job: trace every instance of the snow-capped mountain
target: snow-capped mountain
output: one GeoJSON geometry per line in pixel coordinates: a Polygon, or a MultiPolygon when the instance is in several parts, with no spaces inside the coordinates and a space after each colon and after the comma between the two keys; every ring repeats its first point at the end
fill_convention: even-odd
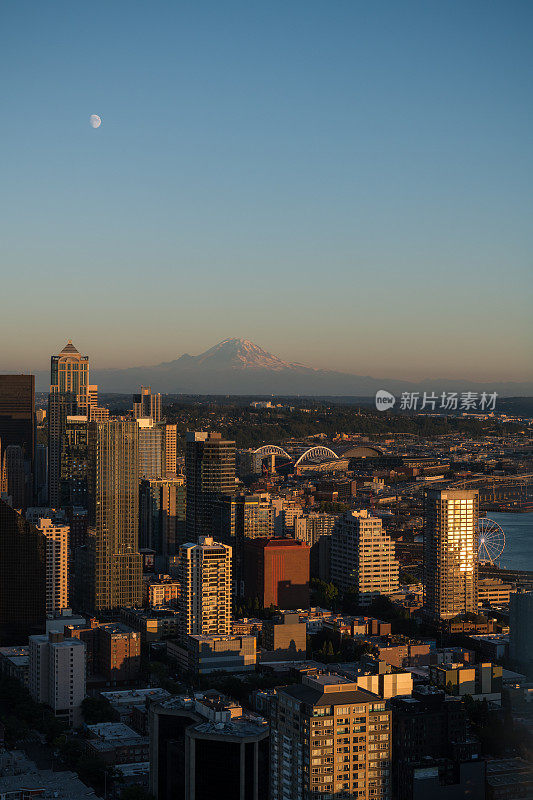
{"type": "MultiPolygon", "coordinates": [[[[185,354],[174,360],[151,366],[143,366],[124,369],[98,369],[92,360],[90,373],[91,383],[98,383],[100,392],[113,392],[128,393],[137,391],[140,385],[150,385],[154,391],[175,394],[273,395],[346,396],[370,396],[382,388],[397,395],[403,391],[497,391],[500,396],[529,396],[533,394],[533,385],[524,383],[481,383],[473,381],[431,378],[419,383],[350,374],[332,370],[314,368],[296,363],[286,362],[248,339],[238,338],[227,338],[208,350],[196,356],[185,354]]],[[[43,392],[49,389],[49,373],[37,374],[37,388],[43,392]]]]}
{"type": "Polygon", "coordinates": [[[303,365],[286,362],[266,351],[248,339],[238,338],[228,338],[196,357],[186,355],[182,358],[188,359],[187,363],[209,368],[256,369],[262,369],[278,371],[289,369],[306,369],[303,365]]]}

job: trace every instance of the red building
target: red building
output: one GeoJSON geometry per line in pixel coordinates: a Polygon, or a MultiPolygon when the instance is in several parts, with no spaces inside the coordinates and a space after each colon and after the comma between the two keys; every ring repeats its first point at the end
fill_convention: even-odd
{"type": "Polygon", "coordinates": [[[87,674],[88,678],[102,677],[109,682],[116,682],[136,680],[140,674],[141,648],[141,634],[118,622],[101,623],[92,617],[86,625],[71,625],[65,627],[65,638],[77,638],[86,643],[86,654],[87,674]]]}
{"type": "Polygon", "coordinates": [[[309,608],[310,547],[299,540],[288,538],[277,539],[257,538],[245,540],[243,553],[244,567],[244,586],[245,596],[250,599],[258,598],[266,609],[272,605],[284,609],[309,608]]]}

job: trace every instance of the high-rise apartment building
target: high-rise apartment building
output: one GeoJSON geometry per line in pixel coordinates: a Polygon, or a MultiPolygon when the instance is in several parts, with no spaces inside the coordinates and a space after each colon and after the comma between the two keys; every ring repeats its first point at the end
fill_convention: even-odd
{"type": "Polygon", "coordinates": [[[55,514],[54,509],[42,509],[37,507],[28,509],[26,513],[26,519],[36,526],[46,539],[46,613],[58,612],[65,608],[69,607],[69,547],[70,529],[63,516],[55,514]]]}
{"type": "Polygon", "coordinates": [[[230,630],[232,583],[232,547],[215,541],[210,537],[199,537],[197,544],[187,543],[180,547],[179,554],[177,576],[181,587],[178,604],[182,640],[188,635],[229,636],[230,630]]]}
{"type": "Polygon", "coordinates": [[[264,538],[271,538],[274,534],[274,510],[270,501],[270,496],[267,492],[257,494],[240,494],[235,499],[235,539],[264,538]]]}
{"type": "Polygon", "coordinates": [[[478,533],[479,499],[478,492],[474,490],[442,490],[428,489],[425,494],[424,551],[424,579],[425,587],[424,608],[433,616],[445,619],[467,612],[478,613],[478,533]]]}
{"type": "Polygon", "coordinates": [[[0,498],[0,640],[8,644],[25,643],[29,635],[44,629],[46,614],[46,539],[39,530],[0,498]]]}
{"type": "Polygon", "coordinates": [[[312,578],[318,578],[327,582],[330,580],[331,538],[334,529],[340,516],[321,512],[310,512],[294,519],[294,537],[307,543],[311,547],[310,560],[310,574],[312,578]]]}
{"type": "Polygon", "coordinates": [[[348,512],[339,518],[331,535],[331,563],[330,570],[331,580],[343,591],[351,589],[357,591],[360,604],[369,605],[378,594],[390,594],[399,588],[399,563],[395,556],[394,542],[383,530],[381,519],[372,517],[366,509],[348,512]]]}
{"type": "Polygon", "coordinates": [[[61,502],[61,453],[67,417],[76,415],[90,418],[91,397],[94,398],[97,387],[89,385],[89,357],[81,355],[70,340],[59,354],[51,356],[51,376],[48,415],[49,432],[49,501],[51,506],[58,507],[61,502]]]}
{"type": "Polygon", "coordinates": [[[31,502],[32,487],[34,467],[35,443],[35,377],[31,375],[0,375],[0,473],[2,469],[2,455],[10,447],[20,448],[20,457],[22,461],[24,476],[24,496],[21,504],[13,502],[16,507],[22,507],[31,502]]]}
{"type": "Polygon", "coordinates": [[[173,478],[177,473],[178,432],[176,424],[166,424],[164,430],[164,445],[165,473],[167,478],[173,478]]]}
{"type": "Polygon", "coordinates": [[[281,497],[275,497],[270,501],[274,510],[274,535],[281,537],[286,535],[291,536],[295,535],[296,524],[298,519],[303,516],[303,510],[301,502],[297,498],[281,497]]]}
{"type": "Polygon", "coordinates": [[[29,690],[36,703],[43,703],[51,707],[56,717],[63,719],[70,725],[76,726],[82,723],[81,704],[86,695],[86,646],[81,640],[71,638],[65,639],[63,633],[54,631],[44,635],[33,635],[29,637],[29,690]]]}
{"type": "Polygon", "coordinates": [[[259,494],[239,494],[235,499],[231,498],[227,501],[234,504],[234,525],[235,535],[234,558],[234,577],[236,588],[236,593],[240,595],[244,594],[244,544],[246,540],[256,538],[271,538],[274,534],[274,510],[270,501],[270,496],[267,492],[259,494]]]}
{"type": "Polygon", "coordinates": [[[141,582],[141,557],[138,550],[139,466],[138,428],[136,421],[121,419],[89,423],[89,473],[88,477],[89,495],[89,524],[91,529],[85,554],[81,558],[76,576],[82,590],[84,611],[97,611],[141,604],[142,587],[141,582]]]}
{"type": "MultiPolygon", "coordinates": [[[[188,432],[186,436],[186,466],[187,508],[186,515],[187,538],[193,542],[200,536],[220,535],[220,513],[223,500],[235,494],[235,442],[222,439],[220,433],[188,432]]],[[[232,523],[230,514],[226,533],[228,537],[233,535],[232,523]]]]}
{"type": "Polygon", "coordinates": [[[306,542],[311,547],[317,543],[321,535],[330,535],[338,516],[322,512],[310,512],[298,517],[294,520],[294,535],[298,540],[306,542]]]}
{"type": "Polygon", "coordinates": [[[153,420],[149,417],[137,418],[139,429],[139,475],[140,479],[162,479],[164,472],[164,433],[162,428],[154,424],[153,420]]]}
{"type": "Polygon", "coordinates": [[[391,800],[391,714],[384,701],[368,692],[357,688],[356,684],[336,674],[329,673],[302,677],[302,683],[278,688],[271,702],[271,800],[312,800],[320,798],[357,798],[361,800],[391,800]]]}
{"type": "Polygon", "coordinates": [[[256,538],[244,540],[243,556],[244,596],[250,599],[258,599],[263,607],[268,608],[272,605],[284,609],[309,608],[310,551],[307,544],[291,538],[271,539],[256,538]]]}
{"type": "Polygon", "coordinates": [[[150,387],[141,386],[141,393],[133,395],[133,415],[135,419],[146,417],[151,418],[154,424],[158,424],[161,420],[161,393],[153,394],[150,387]]]}

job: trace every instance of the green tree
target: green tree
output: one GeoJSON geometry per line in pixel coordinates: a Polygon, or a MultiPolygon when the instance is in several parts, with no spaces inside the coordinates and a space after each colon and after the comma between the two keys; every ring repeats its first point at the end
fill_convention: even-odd
{"type": "Polygon", "coordinates": [[[119,715],[111,705],[107,698],[101,697],[87,697],[82,702],[81,709],[84,720],[86,724],[95,724],[103,722],[113,722],[119,720],[119,715]]]}
{"type": "Polygon", "coordinates": [[[339,591],[335,584],[317,579],[313,579],[311,582],[311,588],[314,602],[323,607],[330,609],[337,609],[339,598],[339,591]]]}

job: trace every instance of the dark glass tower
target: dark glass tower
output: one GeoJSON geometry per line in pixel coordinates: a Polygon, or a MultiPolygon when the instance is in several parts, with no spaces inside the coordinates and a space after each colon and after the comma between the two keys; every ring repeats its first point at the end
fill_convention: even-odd
{"type": "Polygon", "coordinates": [[[60,472],[60,488],[61,506],[87,508],[88,448],[88,429],[87,418],[83,416],[67,416],[65,420],[61,445],[60,472]]]}
{"type": "Polygon", "coordinates": [[[0,499],[0,640],[6,644],[27,643],[28,635],[44,632],[46,612],[46,538],[39,530],[5,502],[0,499]]]}
{"type": "MultiPolygon", "coordinates": [[[[10,477],[18,484],[22,480],[22,489],[13,500],[14,505],[21,507],[31,503],[34,466],[35,436],[35,379],[33,375],[0,375],[0,485],[3,469],[5,480],[9,478],[8,469],[13,467],[15,459],[17,463],[17,474],[10,477]],[[20,462],[23,475],[18,475],[20,462]],[[5,459],[9,447],[10,458],[5,459]]],[[[4,491],[10,491],[6,485],[4,491]]]]}
{"type": "Polygon", "coordinates": [[[227,499],[235,495],[236,488],[235,479],[235,442],[222,439],[220,433],[188,432],[186,439],[186,480],[187,488],[186,511],[186,527],[188,541],[196,542],[199,536],[213,536],[226,540],[234,535],[234,512],[230,514],[223,513],[227,506],[227,499]]]}
{"type": "Polygon", "coordinates": [[[89,377],[89,357],[81,355],[70,340],[59,354],[51,356],[51,374],[48,417],[49,441],[49,503],[54,507],[61,505],[61,456],[67,417],[74,415],[89,417],[90,408],[89,377]]]}

